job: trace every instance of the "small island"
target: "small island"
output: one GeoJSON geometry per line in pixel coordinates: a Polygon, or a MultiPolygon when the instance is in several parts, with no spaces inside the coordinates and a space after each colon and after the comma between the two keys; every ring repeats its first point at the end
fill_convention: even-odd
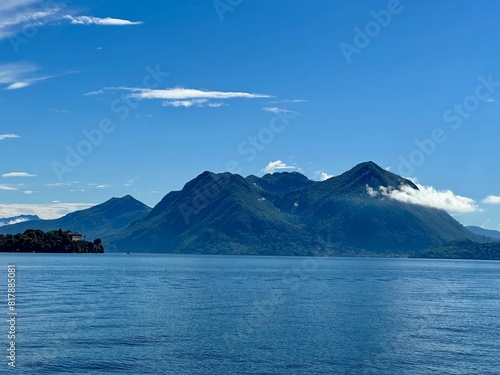
{"type": "Polygon", "coordinates": [[[28,252],[33,253],[104,253],[104,250],[101,239],[96,239],[92,242],[82,240],[82,235],[68,230],[64,231],[62,229],[46,232],[36,229],[27,229],[24,233],[0,235],[0,252],[19,253],[24,253],[28,252]]]}

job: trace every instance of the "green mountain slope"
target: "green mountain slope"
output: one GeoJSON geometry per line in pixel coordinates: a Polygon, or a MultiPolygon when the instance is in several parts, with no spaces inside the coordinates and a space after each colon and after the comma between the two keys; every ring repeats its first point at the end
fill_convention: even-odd
{"type": "Polygon", "coordinates": [[[383,169],[372,162],[360,164],[341,175],[284,196],[277,206],[284,211],[297,214],[301,217],[309,233],[321,238],[328,238],[330,243],[343,244],[380,253],[407,251],[425,248],[455,240],[480,240],[443,210],[400,202],[379,194],[375,196],[368,195],[368,187],[377,190],[381,187],[396,189],[403,184],[417,190],[417,186],[410,181],[383,169]]]}
{"type": "Polygon", "coordinates": [[[182,190],[169,193],[144,219],[136,221],[124,230],[111,237],[108,250],[183,253],[309,255],[321,252],[331,254],[354,253],[401,254],[457,240],[480,240],[479,236],[474,235],[444,211],[423,206],[399,202],[382,195],[369,194],[368,187],[378,190],[380,186],[396,189],[403,184],[419,190],[412,182],[381,168],[372,162],[360,164],[341,175],[322,182],[314,182],[297,173],[278,173],[260,178],[255,176],[244,177],[227,173],[217,174],[206,172],[186,184],[182,190]]]}
{"type": "Polygon", "coordinates": [[[262,195],[262,190],[240,176],[227,173],[217,174],[206,172],[186,184],[182,191],[169,193],[151,212],[144,220],[135,223],[118,235],[111,239],[113,246],[109,250],[158,252],[228,254],[291,254],[303,252],[302,246],[310,244],[299,236],[304,227],[293,216],[284,214],[262,195]]]}

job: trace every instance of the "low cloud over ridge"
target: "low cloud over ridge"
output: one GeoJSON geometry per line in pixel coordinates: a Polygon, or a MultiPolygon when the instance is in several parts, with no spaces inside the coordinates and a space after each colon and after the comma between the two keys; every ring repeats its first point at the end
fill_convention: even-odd
{"type": "Polygon", "coordinates": [[[419,190],[417,190],[408,185],[401,185],[398,190],[381,186],[377,189],[367,186],[367,192],[372,198],[379,195],[405,203],[415,204],[444,210],[450,213],[467,213],[479,211],[479,209],[474,199],[457,195],[452,190],[446,190],[440,191],[430,186],[425,186],[415,182],[419,190]]]}
{"type": "Polygon", "coordinates": [[[299,169],[295,166],[290,166],[280,160],[276,160],[278,161],[270,162],[263,170],[263,172],[267,174],[272,174],[276,172],[277,171],[298,170],[299,169]]]}

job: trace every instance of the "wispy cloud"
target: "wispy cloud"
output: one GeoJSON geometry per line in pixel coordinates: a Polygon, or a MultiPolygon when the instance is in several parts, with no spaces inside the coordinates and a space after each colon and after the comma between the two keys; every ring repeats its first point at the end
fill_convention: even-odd
{"type": "Polygon", "coordinates": [[[57,20],[61,18],[61,14],[64,4],[53,1],[29,0],[5,0],[0,2],[0,40],[11,37],[19,33],[26,28],[40,27],[46,24],[57,20]]]}
{"type": "Polygon", "coordinates": [[[72,212],[89,208],[96,204],[84,203],[50,203],[48,204],[0,204],[0,217],[9,217],[18,216],[24,214],[29,215],[27,214],[37,215],[43,219],[55,219],[72,212]]]}
{"type": "Polygon", "coordinates": [[[65,182],[49,183],[44,186],[51,187],[70,187],[74,185],[76,185],[80,183],[79,181],[68,181],[70,182],[65,182]]]}
{"type": "Polygon", "coordinates": [[[36,174],[32,174],[25,172],[12,172],[8,173],[2,174],[2,177],[8,177],[6,178],[13,177],[33,177],[37,176],[36,174]]]}
{"type": "Polygon", "coordinates": [[[500,196],[488,195],[490,196],[488,196],[482,200],[482,203],[487,204],[500,204],[500,196]]]}
{"type": "Polygon", "coordinates": [[[15,36],[28,28],[37,28],[52,24],[57,24],[64,20],[70,21],[70,24],[79,25],[125,26],[139,25],[144,22],[108,17],[102,18],[93,16],[79,15],[74,15],[75,10],[70,8],[61,1],[33,0],[2,0],[0,3],[0,40],[15,36]]]}
{"type": "Polygon", "coordinates": [[[59,77],[64,75],[76,73],[77,72],[72,71],[61,74],[51,75],[41,75],[38,73],[39,67],[31,63],[22,62],[20,63],[15,63],[0,65],[0,84],[7,85],[3,90],[14,90],[28,87],[35,83],[49,79],[59,77]]]}
{"type": "Polygon", "coordinates": [[[125,182],[123,186],[126,187],[130,186],[135,183],[135,180],[133,179],[129,179],[129,180],[125,182]]]}
{"type": "Polygon", "coordinates": [[[300,99],[295,99],[291,100],[283,100],[271,101],[268,103],[273,104],[290,103],[304,103],[308,102],[308,100],[300,99]]]}
{"type": "Polygon", "coordinates": [[[85,93],[84,96],[88,96],[99,95],[104,94],[105,91],[102,89],[100,90],[98,90],[85,93]]]}
{"type": "Polygon", "coordinates": [[[298,170],[299,170],[299,168],[295,166],[285,165],[287,164],[283,162],[280,160],[276,160],[278,161],[270,162],[263,170],[263,172],[267,174],[272,174],[276,172],[277,171],[298,170]]]}
{"type": "Polygon", "coordinates": [[[48,110],[53,112],[60,113],[73,114],[74,112],[66,110],[51,108],[47,108],[48,110]]]}
{"type": "Polygon", "coordinates": [[[218,108],[224,106],[228,105],[227,104],[220,102],[209,102],[208,105],[208,107],[214,108],[218,108]]]}
{"type": "Polygon", "coordinates": [[[15,191],[19,189],[10,186],[4,185],[0,185],[0,190],[11,191],[15,191]]]}
{"type": "Polygon", "coordinates": [[[16,83],[24,81],[25,79],[29,79],[29,76],[38,70],[38,67],[35,65],[30,63],[26,63],[16,63],[6,64],[0,65],[0,84],[7,85],[12,85],[16,83]]]}
{"type": "Polygon", "coordinates": [[[277,107],[264,107],[263,110],[268,112],[277,113],[284,113],[298,115],[298,112],[290,110],[277,107]]]}
{"type": "Polygon", "coordinates": [[[380,195],[402,202],[411,204],[415,204],[444,210],[450,213],[462,213],[475,212],[479,210],[475,200],[455,194],[453,191],[449,190],[440,191],[430,186],[426,186],[416,183],[418,190],[408,185],[403,185],[396,189],[384,187],[379,187],[378,191],[367,185],[367,194],[373,197],[380,195]]]}
{"type": "Polygon", "coordinates": [[[71,21],[71,24],[86,25],[114,26],[126,26],[139,25],[144,23],[141,21],[133,21],[121,19],[106,17],[107,18],[102,18],[91,16],[77,16],[65,15],[63,18],[71,21]]]}
{"type": "Polygon", "coordinates": [[[16,134],[0,134],[0,140],[3,140],[11,138],[20,138],[20,136],[16,134]]]}

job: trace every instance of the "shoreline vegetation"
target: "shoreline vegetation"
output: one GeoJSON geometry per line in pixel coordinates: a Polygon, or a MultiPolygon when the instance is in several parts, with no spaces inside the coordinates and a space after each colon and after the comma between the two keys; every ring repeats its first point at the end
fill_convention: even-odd
{"type": "MultiPolygon", "coordinates": [[[[101,239],[98,238],[91,242],[72,238],[75,233],[68,230],[64,231],[62,229],[45,232],[38,229],[28,229],[23,233],[0,235],[0,253],[104,253],[104,248],[101,239]]],[[[412,252],[402,253],[385,253],[369,251],[362,249],[347,248],[343,251],[327,251],[319,256],[330,257],[342,257],[371,258],[375,257],[392,258],[435,259],[493,260],[500,260],[500,241],[485,242],[481,243],[469,240],[455,241],[439,246],[412,252]]]]}
{"type": "Polygon", "coordinates": [[[413,258],[440,259],[458,259],[481,260],[500,260],[500,241],[487,242],[481,243],[469,240],[465,240],[461,241],[454,241],[446,244],[421,251],[414,255],[413,258]]]}
{"type": "Polygon", "coordinates": [[[0,233],[0,253],[104,253],[104,248],[101,239],[97,238],[92,242],[73,238],[74,233],[68,230],[64,231],[62,229],[45,232],[38,229],[29,229],[21,233],[4,235],[0,233]]]}

